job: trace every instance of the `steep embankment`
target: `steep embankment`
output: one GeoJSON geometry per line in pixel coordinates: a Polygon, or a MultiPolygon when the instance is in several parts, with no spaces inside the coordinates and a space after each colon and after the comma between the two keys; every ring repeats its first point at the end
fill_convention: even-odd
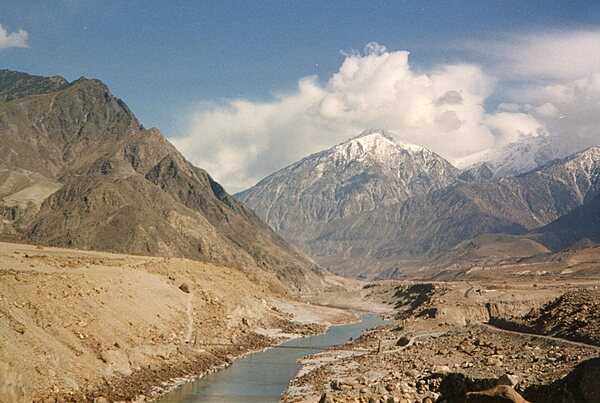
{"type": "Polygon", "coordinates": [[[186,259],[150,257],[62,249],[16,244],[0,243],[0,402],[55,401],[85,402],[101,396],[113,401],[132,399],[139,395],[150,396],[160,393],[162,382],[175,378],[199,375],[216,366],[225,365],[233,358],[250,350],[260,349],[279,340],[262,334],[277,336],[280,332],[304,334],[322,330],[324,324],[351,320],[353,315],[331,308],[309,306],[306,312],[302,303],[287,300],[276,276],[258,272],[252,276],[235,269],[186,259]]]}
{"type": "Polygon", "coordinates": [[[568,292],[542,306],[532,310],[525,315],[506,318],[500,318],[492,321],[493,325],[506,329],[535,334],[547,335],[585,343],[600,346],[600,304],[598,300],[600,294],[599,290],[577,290],[568,292]]]}

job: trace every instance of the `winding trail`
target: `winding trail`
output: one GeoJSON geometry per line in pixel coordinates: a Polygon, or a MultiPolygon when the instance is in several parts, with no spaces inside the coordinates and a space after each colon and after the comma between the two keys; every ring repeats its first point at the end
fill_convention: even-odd
{"type": "Polygon", "coordinates": [[[562,343],[585,348],[591,348],[600,351],[600,347],[595,345],[582,342],[573,341],[563,338],[546,335],[542,335],[534,333],[523,332],[504,329],[500,328],[488,323],[482,323],[481,326],[489,330],[502,333],[531,337],[556,342],[562,343]]]}

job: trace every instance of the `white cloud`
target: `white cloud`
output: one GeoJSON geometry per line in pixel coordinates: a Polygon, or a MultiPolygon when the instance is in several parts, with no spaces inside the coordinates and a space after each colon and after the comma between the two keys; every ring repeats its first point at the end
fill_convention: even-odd
{"type": "MultiPolygon", "coordinates": [[[[502,84],[502,93],[507,101],[500,108],[527,115],[530,120],[529,129],[534,129],[536,124],[540,125],[542,131],[549,136],[559,151],[565,155],[593,145],[600,145],[600,30],[577,30],[568,32],[539,33],[526,35],[520,38],[513,36],[503,42],[497,41],[484,47],[490,52],[501,50],[498,54],[498,75],[504,75],[511,80],[520,79],[502,84]]],[[[490,60],[482,60],[485,66],[490,60]]]]}
{"type": "Polygon", "coordinates": [[[0,24],[0,49],[5,48],[17,47],[18,48],[24,48],[28,47],[28,34],[26,31],[22,30],[10,33],[0,24]]]}
{"type": "Polygon", "coordinates": [[[545,128],[535,117],[529,114],[520,112],[513,112],[502,111],[486,116],[484,123],[492,132],[497,134],[497,144],[502,145],[520,140],[524,137],[534,137],[547,135],[545,128]]]}
{"type": "Polygon", "coordinates": [[[556,141],[566,153],[574,152],[587,147],[600,144],[600,71],[579,79],[551,84],[530,89],[527,95],[530,104],[525,106],[531,115],[535,116],[546,128],[549,133],[556,138],[556,141]]]}
{"type": "Polygon", "coordinates": [[[487,43],[469,44],[480,55],[479,64],[460,63],[440,65],[422,72],[410,65],[408,51],[391,51],[375,43],[369,43],[362,53],[347,53],[338,71],[323,84],[315,77],[301,77],[295,90],[264,103],[240,99],[223,104],[204,105],[191,114],[185,136],[173,140],[177,146],[196,164],[208,170],[232,192],[252,185],[261,178],[307,155],[343,141],[367,128],[383,128],[397,134],[400,140],[424,145],[451,160],[476,160],[507,144],[527,137],[546,136],[565,151],[573,152],[600,141],[600,31],[578,31],[504,37],[487,43]],[[484,105],[491,96],[501,101],[494,110],[485,110],[484,105]]]}
{"type": "Polygon", "coordinates": [[[207,169],[232,192],[254,184],[259,179],[302,157],[345,140],[369,127],[382,127],[397,133],[403,141],[421,144],[450,157],[463,155],[481,150],[495,143],[494,135],[482,124],[485,114],[483,103],[493,90],[494,81],[477,66],[464,64],[439,66],[427,72],[417,72],[409,65],[409,53],[404,51],[388,51],[378,44],[369,44],[363,54],[353,53],[346,56],[338,71],[324,84],[320,84],[315,76],[300,79],[296,90],[291,93],[278,96],[270,102],[254,102],[246,100],[235,100],[223,105],[215,105],[196,111],[190,119],[187,136],[173,141],[195,163],[207,169]]]}
{"type": "Polygon", "coordinates": [[[552,80],[574,79],[600,71],[600,30],[587,30],[537,32],[517,35],[517,34],[508,35],[498,40],[469,42],[461,46],[468,50],[473,51],[482,58],[482,62],[487,63],[496,74],[509,79],[552,80]]]}

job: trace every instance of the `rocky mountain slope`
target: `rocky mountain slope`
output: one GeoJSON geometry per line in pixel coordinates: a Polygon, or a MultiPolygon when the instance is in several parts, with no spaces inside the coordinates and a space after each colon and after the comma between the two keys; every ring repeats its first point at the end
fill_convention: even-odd
{"type": "MultiPolygon", "coordinates": [[[[600,193],[600,148],[593,147],[561,160],[555,160],[516,177],[498,177],[497,166],[483,163],[461,172],[440,157],[420,147],[397,145],[382,132],[369,132],[324,152],[311,156],[272,175],[250,189],[237,195],[286,238],[300,245],[320,263],[338,272],[367,275],[384,270],[393,271],[407,265],[413,265],[450,250],[462,242],[486,233],[520,235],[536,231],[589,202],[600,193]]],[[[540,241],[550,247],[551,236],[540,241]]]]}
{"type": "Polygon", "coordinates": [[[532,137],[524,137],[518,141],[509,143],[503,146],[472,155],[465,158],[454,161],[456,166],[465,170],[469,170],[484,165],[490,170],[495,177],[514,176],[528,172],[555,159],[571,154],[563,149],[565,148],[554,143],[553,138],[543,135],[532,137]]]}
{"type": "Polygon", "coordinates": [[[539,235],[539,240],[555,250],[559,250],[577,245],[594,244],[600,243],[600,194],[595,197],[566,215],[547,225],[536,231],[539,235]]]}
{"type": "Polygon", "coordinates": [[[203,170],[192,165],[155,129],[144,129],[123,101],[113,96],[103,82],[82,78],[71,83],[56,77],[46,78],[3,70],[0,74],[0,233],[5,238],[50,245],[138,254],[186,257],[211,261],[247,269],[260,268],[276,273],[279,278],[298,287],[307,283],[319,283],[314,263],[286,243],[253,213],[232,197],[203,170]]]}
{"type": "Polygon", "coordinates": [[[416,145],[398,143],[382,130],[367,130],[356,137],[316,154],[307,157],[267,177],[251,188],[235,196],[249,206],[263,219],[287,239],[305,246],[332,230],[329,223],[403,202],[410,198],[427,193],[432,190],[444,188],[455,180],[458,170],[441,157],[427,149],[416,145]]]}
{"type": "MultiPolygon", "coordinates": [[[[352,252],[362,255],[363,266],[373,261],[382,262],[389,268],[389,263],[403,259],[418,259],[447,251],[463,241],[485,233],[524,234],[542,227],[567,214],[597,196],[600,191],[600,148],[595,147],[517,177],[508,177],[493,181],[471,183],[459,181],[452,185],[394,206],[390,206],[330,224],[335,230],[311,244],[312,250],[317,247],[327,255],[343,258],[346,265],[353,259],[352,252]],[[371,258],[364,261],[365,254],[371,258]]],[[[328,258],[329,265],[335,259],[328,258]]]]}

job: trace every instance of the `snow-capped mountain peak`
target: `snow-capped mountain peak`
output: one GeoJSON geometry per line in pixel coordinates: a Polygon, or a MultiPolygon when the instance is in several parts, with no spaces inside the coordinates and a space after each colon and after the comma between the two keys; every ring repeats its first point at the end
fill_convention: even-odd
{"type": "Polygon", "coordinates": [[[491,149],[453,161],[456,166],[466,171],[471,169],[479,164],[484,162],[490,167],[493,172],[495,177],[510,176],[518,175],[532,170],[554,159],[564,156],[546,135],[521,139],[520,141],[507,144],[501,147],[491,149]]]}
{"type": "Polygon", "coordinates": [[[400,142],[396,141],[392,135],[381,129],[370,129],[362,132],[361,134],[335,146],[331,149],[331,153],[338,158],[344,158],[350,160],[360,160],[366,158],[376,159],[383,163],[393,163],[393,156],[397,154],[405,152],[411,154],[427,152],[433,154],[431,151],[421,146],[414,144],[400,142]]]}
{"type": "Polygon", "coordinates": [[[309,156],[278,171],[264,179],[253,187],[236,195],[274,228],[290,239],[301,243],[315,235],[314,231],[332,220],[402,202],[411,197],[445,187],[455,181],[459,171],[445,159],[423,147],[411,144],[397,143],[390,134],[382,130],[367,130],[357,136],[330,148],[309,156]]]}

